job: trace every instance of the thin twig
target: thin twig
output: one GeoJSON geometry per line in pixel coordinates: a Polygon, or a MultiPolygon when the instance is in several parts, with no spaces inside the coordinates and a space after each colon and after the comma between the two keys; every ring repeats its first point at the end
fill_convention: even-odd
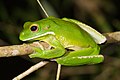
{"type": "Polygon", "coordinates": [[[13,79],[11,80],[20,80],[31,73],[37,70],[42,67],[48,63],[50,62],[47,61],[42,61],[40,62],[35,65],[31,67],[27,70],[19,75],[13,79]]]}
{"type": "Polygon", "coordinates": [[[57,72],[56,79],[57,80],[59,80],[61,69],[61,64],[58,64],[57,72]]]}
{"type": "Polygon", "coordinates": [[[50,17],[49,16],[47,12],[39,0],[37,0],[37,1],[44,13],[45,13],[46,17],[50,17]]]}

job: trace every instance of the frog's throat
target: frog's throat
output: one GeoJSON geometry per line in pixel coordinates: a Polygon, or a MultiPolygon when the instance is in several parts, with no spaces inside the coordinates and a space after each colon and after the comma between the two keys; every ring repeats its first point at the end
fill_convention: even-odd
{"type": "Polygon", "coordinates": [[[45,36],[46,35],[51,35],[49,34],[54,35],[56,34],[53,32],[46,32],[46,33],[39,35],[26,39],[22,40],[25,41],[32,40],[33,39],[45,36]]]}

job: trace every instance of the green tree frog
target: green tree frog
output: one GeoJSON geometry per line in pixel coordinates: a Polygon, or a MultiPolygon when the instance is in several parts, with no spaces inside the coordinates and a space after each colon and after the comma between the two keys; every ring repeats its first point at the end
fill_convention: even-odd
{"type": "Polygon", "coordinates": [[[69,66],[73,66],[87,64],[96,64],[102,62],[104,59],[105,58],[101,55],[99,55],[100,47],[96,44],[100,44],[105,42],[106,40],[105,36],[104,36],[98,32],[94,29],[89,26],[78,21],[73,19],[63,18],[61,19],[53,17],[49,17],[38,21],[32,22],[27,22],[24,24],[24,28],[22,32],[20,34],[20,40],[24,41],[33,40],[38,40],[46,42],[53,48],[49,50],[43,50],[39,48],[34,48],[35,52],[29,55],[32,58],[38,57],[39,58],[49,59],[53,59],[59,64],[69,66]]]}

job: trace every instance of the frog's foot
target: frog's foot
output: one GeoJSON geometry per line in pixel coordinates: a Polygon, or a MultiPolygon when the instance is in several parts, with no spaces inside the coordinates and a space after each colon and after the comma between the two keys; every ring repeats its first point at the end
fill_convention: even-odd
{"type": "Polygon", "coordinates": [[[78,65],[91,64],[96,64],[102,62],[104,59],[103,55],[93,55],[91,56],[81,56],[69,57],[65,56],[67,57],[63,57],[56,59],[57,63],[62,64],[60,65],[74,66],[78,65]]]}
{"type": "Polygon", "coordinates": [[[34,52],[28,56],[31,58],[39,57],[40,56],[40,52],[41,54],[43,50],[37,47],[33,47],[34,52]]]}
{"type": "Polygon", "coordinates": [[[35,57],[39,58],[50,59],[61,56],[62,55],[65,53],[65,49],[63,48],[55,48],[48,50],[42,50],[42,49],[37,47],[33,47],[34,51],[32,55],[31,53],[29,56],[31,58],[35,58],[35,57]]]}

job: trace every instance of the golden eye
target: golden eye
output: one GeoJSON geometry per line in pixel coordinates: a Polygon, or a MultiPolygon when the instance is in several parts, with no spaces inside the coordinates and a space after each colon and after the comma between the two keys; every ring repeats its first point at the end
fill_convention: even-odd
{"type": "Polygon", "coordinates": [[[30,29],[32,31],[37,31],[38,29],[38,25],[32,25],[30,29]]]}

